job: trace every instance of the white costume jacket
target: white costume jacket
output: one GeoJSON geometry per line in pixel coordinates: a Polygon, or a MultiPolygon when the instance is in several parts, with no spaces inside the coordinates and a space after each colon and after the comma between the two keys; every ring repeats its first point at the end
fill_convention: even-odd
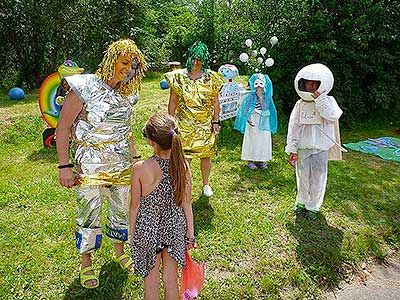
{"type": "Polygon", "coordinates": [[[330,159],[341,159],[341,152],[337,148],[333,140],[340,144],[339,126],[338,121],[343,112],[338,105],[334,97],[322,94],[312,102],[302,100],[298,100],[291,114],[288,127],[287,144],[285,150],[286,153],[297,153],[298,149],[330,150],[330,159]]]}

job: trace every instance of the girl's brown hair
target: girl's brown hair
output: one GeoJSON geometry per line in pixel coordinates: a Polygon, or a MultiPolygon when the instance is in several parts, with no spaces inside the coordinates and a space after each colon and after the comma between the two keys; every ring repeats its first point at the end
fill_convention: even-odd
{"type": "Polygon", "coordinates": [[[175,120],[172,116],[160,114],[156,113],[148,120],[143,130],[143,135],[158,144],[161,149],[166,150],[171,149],[170,163],[170,167],[169,171],[174,192],[174,197],[176,205],[180,207],[185,198],[187,184],[187,180],[186,176],[188,167],[184,157],[184,155],[175,120]]]}

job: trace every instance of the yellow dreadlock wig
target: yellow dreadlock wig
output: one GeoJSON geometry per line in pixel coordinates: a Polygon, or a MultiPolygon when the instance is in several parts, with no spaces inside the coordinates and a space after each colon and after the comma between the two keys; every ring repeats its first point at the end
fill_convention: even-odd
{"type": "Polygon", "coordinates": [[[143,55],[136,45],[133,40],[129,39],[121,39],[109,45],[107,49],[104,53],[103,59],[96,72],[96,76],[104,82],[112,79],[114,75],[115,71],[115,64],[119,55],[128,56],[132,61],[133,76],[127,81],[122,81],[118,89],[121,94],[128,96],[139,92],[141,88],[141,81],[144,76],[144,72],[147,68],[147,64],[143,55]]]}

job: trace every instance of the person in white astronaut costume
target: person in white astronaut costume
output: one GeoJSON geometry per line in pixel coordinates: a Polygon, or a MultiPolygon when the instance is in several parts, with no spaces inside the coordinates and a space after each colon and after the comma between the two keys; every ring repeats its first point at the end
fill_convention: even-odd
{"type": "Polygon", "coordinates": [[[319,211],[323,202],[327,182],[328,160],[341,160],[339,125],[338,121],[343,112],[338,105],[334,97],[328,95],[333,86],[334,80],[332,72],[325,65],[319,64],[312,64],[305,67],[299,71],[294,81],[294,85],[297,93],[302,98],[297,101],[291,114],[288,127],[287,144],[284,151],[288,153],[291,165],[296,167],[297,195],[294,209],[297,215],[304,213],[306,218],[313,219],[317,219],[319,211]]]}

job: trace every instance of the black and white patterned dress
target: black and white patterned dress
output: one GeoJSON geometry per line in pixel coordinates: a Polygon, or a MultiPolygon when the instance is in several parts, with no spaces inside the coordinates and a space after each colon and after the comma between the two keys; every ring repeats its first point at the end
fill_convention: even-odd
{"type": "Polygon", "coordinates": [[[134,262],[135,272],[145,278],[155,266],[156,259],[156,255],[161,252],[163,248],[166,248],[171,257],[181,266],[185,266],[185,237],[187,229],[186,224],[186,219],[182,208],[175,205],[173,190],[169,173],[169,159],[163,159],[154,155],[152,158],[158,163],[163,174],[161,181],[151,193],[145,196],[140,198],[140,207],[137,216],[133,238],[131,242],[132,257],[134,262]]]}

